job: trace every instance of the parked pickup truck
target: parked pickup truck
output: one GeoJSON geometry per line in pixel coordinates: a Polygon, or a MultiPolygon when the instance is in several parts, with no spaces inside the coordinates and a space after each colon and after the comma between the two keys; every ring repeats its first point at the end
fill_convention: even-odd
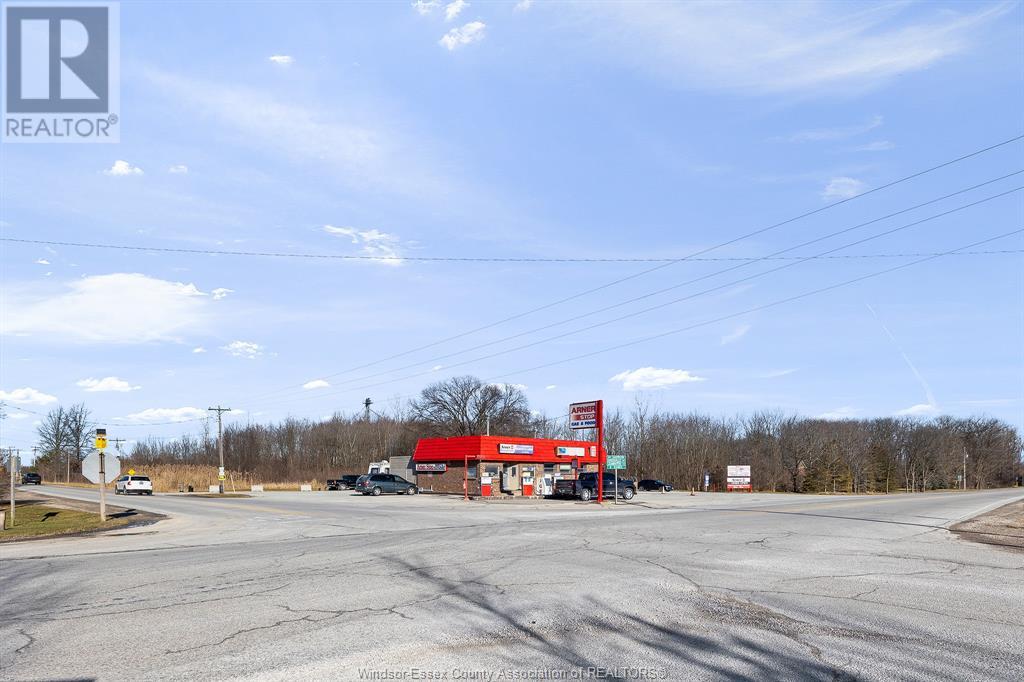
{"type": "MultiPolygon", "coordinates": [[[[575,497],[583,501],[588,501],[597,496],[597,472],[581,472],[577,479],[560,479],[555,482],[555,495],[560,496],[566,496],[575,497]]],[[[618,481],[618,492],[620,497],[627,500],[632,499],[636,492],[636,484],[634,480],[620,477],[618,481]]],[[[613,497],[615,493],[615,474],[610,472],[604,472],[603,493],[606,498],[613,497]]]]}
{"type": "Polygon", "coordinates": [[[359,476],[360,475],[343,475],[337,479],[330,479],[326,480],[326,490],[337,490],[354,489],[359,476]]]}

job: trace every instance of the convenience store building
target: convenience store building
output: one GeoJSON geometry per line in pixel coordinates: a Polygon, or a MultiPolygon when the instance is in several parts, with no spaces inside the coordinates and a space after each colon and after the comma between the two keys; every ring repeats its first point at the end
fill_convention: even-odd
{"type": "Polygon", "coordinates": [[[598,458],[597,446],[595,442],[492,436],[462,436],[458,437],[419,439],[411,462],[422,491],[462,494],[466,485],[470,496],[515,496],[538,497],[552,494],[555,480],[562,478],[575,478],[577,471],[597,470],[598,458]]]}

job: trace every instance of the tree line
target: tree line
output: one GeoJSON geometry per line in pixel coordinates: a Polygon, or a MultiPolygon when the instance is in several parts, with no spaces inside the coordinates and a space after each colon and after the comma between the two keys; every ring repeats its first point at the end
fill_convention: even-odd
{"type": "MultiPolygon", "coordinates": [[[[970,489],[1013,485],[1022,474],[1020,435],[1007,423],[988,417],[887,418],[827,420],[767,411],[734,418],[656,410],[640,399],[629,410],[617,409],[606,415],[605,440],[608,453],[627,455],[629,476],[665,479],[680,488],[701,488],[706,473],[715,489],[723,488],[728,465],[751,465],[754,489],[803,492],[891,492],[899,489],[917,491],[960,487],[964,473],[970,489]]],[[[412,454],[419,437],[485,434],[587,440],[594,434],[571,431],[564,415],[553,418],[531,411],[524,393],[514,385],[487,384],[475,377],[458,377],[427,386],[416,399],[387,411],[360,416],[337,414],[325,420],[288,419],[274,424],[226,423],[223,436],[226,467],[260,481],[324,480],[345,473],[364,473],[370,461],[412,454]]],[[[217,467],[216,435],[207,424],[200,433],[170,440],[147,439],[134,444],[126,460],[138,470],[157,464],[194,464],[217,467]]],[[[57,426],[70,420],[68,409],[48,415],[39,431],[44,467],[81,459],[82,441],[60,434],[81,432],[57,426]],[[58,442],[65,443],[56,451],[76,453],[69,456],[53,454],[58,442]]]]}

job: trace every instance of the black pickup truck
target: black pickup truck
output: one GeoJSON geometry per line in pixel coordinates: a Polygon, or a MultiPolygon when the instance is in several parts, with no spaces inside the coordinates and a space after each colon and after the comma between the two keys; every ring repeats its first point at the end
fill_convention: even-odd
{"type": "MultiPolygon", "coordinates": [[[[560,479],[555,482],[555,495],[575,497],[583,501],[589,501],[597,496],[597,472],[581,472],[577,479],[560,479]]],[[[618,479],[618,495],[626,500],[632,499],[636,492],[636,484],[634,480],[622,477],[618,479]]],[[[604,472],[603,483],[603,494],[606,499],[615,496],[615,475],[611,472],[604,472]]]]}
{"type": "Polygon", "coordinates": [[[337,479],[328,479],[326,482],[326,490],[337,490],[354,489],[359,476],[360,475],[344,475],[337,479]]]}

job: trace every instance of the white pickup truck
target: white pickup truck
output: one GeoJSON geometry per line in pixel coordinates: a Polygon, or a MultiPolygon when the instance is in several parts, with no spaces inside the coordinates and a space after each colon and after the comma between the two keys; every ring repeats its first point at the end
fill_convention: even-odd
{"type": "Polygon", "coordinates": [[[149,477],[136,475],[124,475],[117,479],[115,483],[115,494],[129,494],[133,493],[143,495],[153,495],[153,486],[149,477]]]}

